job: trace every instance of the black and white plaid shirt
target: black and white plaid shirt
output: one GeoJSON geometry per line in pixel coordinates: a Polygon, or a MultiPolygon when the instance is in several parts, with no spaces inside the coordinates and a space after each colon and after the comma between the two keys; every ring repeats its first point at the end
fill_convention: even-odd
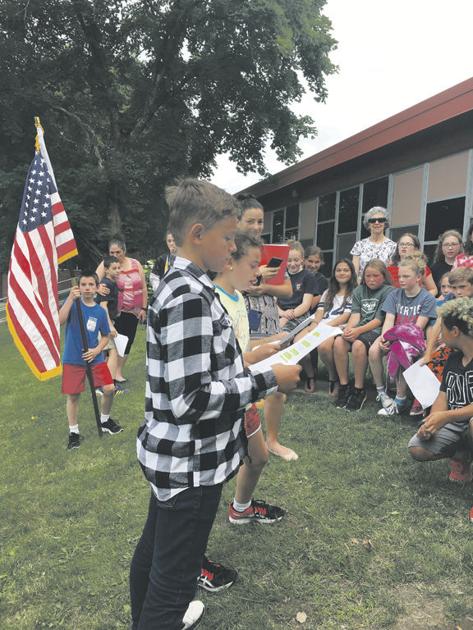
{"type": "Polygon", "coordinates": [[[147,331],[147,373],[145,411],[145,420],[138,433],[137,452],[140,464],[158,499],[164,502],[189,487],[217,485],[230,478],[238,469],[243,451],[243,443],[240,433],[244,407],[275,390],[276,382],[272,369],[256,375],[244,368],[242,354],[233,332],[231,321],[215,292],[212,282],[202,270],[185,258],[176,257],[173,268],[161,282],[149,311],[147,331]]]}

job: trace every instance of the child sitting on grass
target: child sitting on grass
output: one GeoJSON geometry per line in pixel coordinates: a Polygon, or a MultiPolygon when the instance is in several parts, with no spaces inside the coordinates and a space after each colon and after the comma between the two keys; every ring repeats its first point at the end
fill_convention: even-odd
{"type": "Polygon", "coordinates": [[[437,310],[441,324],[442,337],[446,345],[454,351],[447,360],[444,371],[439,393],[428,415],[415,435],[409,441],[408,448],[411,455],[416,461],[430,461],[445,458],[451,458],[449,480],[464,482],[472,480],[470,447],[473,413],[473,298],[459,298],[450,301],[437,310]]]}
{"type": "Polygon", "coordinates": [[[354,411],[361,409],[366,400],[366,392],[364,386],[366,369],[368,365],[368,352],[371,346],[379,336],[384,317],[381,308],[385,298],[393,289],[390,284],[390,278],[385,264],[380,259],[374,259],[367,263],[363,271],[361,285],[353,290],[352,303],[352,312],[342,335],[336,338],[334,344],[334,359],[340,385],[337,399],[335,403],[336,407],[354,411]],[[349,383],[349,354],[351,350],[355,379],[353,389],[349,383]]]}
{"type": "MultiPolygon", "coordinates": [[[[315,313],[314,322],[305,330],[300,333],[296,340],[298,340],[306,334],[317,327],[320,322],[336,327],[345,325],[350,317],[352,306],[352,293],[357,284],[357,277],[351,260],[343,258],[337,261],[333,270],[328,289],[323,293],[322,298],[315,313]]],[[[338,394],[337,385],[338,381],[333,352],[335,337],[330,337],[317,348],[321,358],[327,368],[329,377],[329,394],[333,396],[338,394]]],[[[316,378],[316,373],[309,355],[302,360],[302,365],[307,376],[306,392],[311,393],[315,392],[316,378]]]]}
{"type": "MultiPolygon", "coordinates": [[[[250,350],[250,340],[248,316],[243,296],[240,292],[244,290],[258,277],[262,242],[253,235],[240,232],[235,235],[236,250],[231,254],[231,261],[214,280],[215,287],[221,301],[231,318],[236,337],[242,350],[245,364],[255,363],[276,353],[277,346],[264,343],[254,350],[250,350]]],[[[257,408],[253,403],[245,412],[244,427],[248,443],[248,454],[237,475],[235,496],[228,509],[228,517],[231,524],[244,524],[252,522],[265,523],[272,523],[282,520],[285,510],[262,501],[254,501],[253,493],[262,471],[268,460],[268,452],[262,431],[257,408]]]]}
{"type": "Polygon", "coordinates": [[[289,247],[289,252],[287,264],[287,268],[292,286],[292,296],[289,298],[280,298],[278,301],[278,310],[280,318],[279,324],[281,328],[289,332],[293,329],[308,316],[312,305],[312,300],[314,295],[317,291],[315,276],[304,268],[304,250],[301,244],[297,241],[292,241],[288,243],[289,247]]]}
{"type": "Polygon", "coordinates": [[[242,423],[245,407],[277,389],[288,392],[296,387],[300,371],[298,366],[276,365],[261,372],[252,373],[244,366],[242,354],[229,317],[221,303],[208,276],[207,271],[221,272],[235,248],[234,240],[240,208],[234,197],[210,183],[193,179],[186,179],[167,190],[167,200],[170,207],[170,227],[178,249],[173,266],[164,277],[149,310],[147,329],[147,373],[145,407],[145,419],[138,432],[137,451],[139,462],[152,489],[147,520],[133,557],[130,572],[132,627],[188,630],[200,621],[204,611],[204,603],[193,601],[202,566],[219,579],[220,585],[230,586],[235,579],[236,573],[204,558],[209,536],[219,504],[223,483],[236,474],[245,453],[242,423]]]}
{"type": "MultiPolygon", "coordinates": [[[[383,357],[389,350],[389,342],[385,340],[383,335],[396,324],[413,324],[424,331],[430,320],[436,320],[436,300],[426,289],[420,287],[424,272],[425,264],[421,259],[406,257],[399,262],[399,280],[400,288],[395,289],[387,296],[382,305],[382,310],[385,315],[381,336],[374,342],[369,352],[369,363],[382,407],[377,414],[381,416],[389,416],[401,413],[407,409],[407,385],[401,371],[398,372],[396,383],[396,396],[394,400],[385,392],[383,376],[383,357]]],[[[422,406],[415,400],[410,415],[418,415],[423,412],[422,406]]]]}
{"type": "Polygon", "coordinates": [[[79,277],[79,286],[72,287],[69,295],[59,311],[59,324],[67,322],[63,358],[62,393],[67,396],[66,407],[69,429],[68,450],[80,448],[81,438],[78,423],[79,397],[85,388],[86,368],[87,362],[91,365],[94,387],[103,387],[103,394],[101,405],[101,422],[102,432],[112,434],[120,433],[122,429],[110,416],[115,386],[102,352],[108,343],[110,332],[107,315],[104,309],[95,302],[98,281],[95,273],[83,271],[79,277]],[[88,350],[84,351],[77,308],[74,303],[79,300],[87,338],[88,350]],[[98,336],[100,332],[101,336],[100,342],[98,336]]]}

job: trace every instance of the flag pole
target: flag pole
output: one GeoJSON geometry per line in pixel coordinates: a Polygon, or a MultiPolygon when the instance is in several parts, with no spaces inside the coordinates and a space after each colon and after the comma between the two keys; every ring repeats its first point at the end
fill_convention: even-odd
{"type": "MultiPolygon", "coordinates": [[[[92,367],[90,363],[86,361],[86,371],[87,377],[90,387],[96,422],[99,437],[102,438],[103,434],[100,417],[100,413],[93,379],[92,367]]],[[[87,337],[83,315],[80,303],[81,301],[80,296],[75,302],[83,347],[84,353],[89,350],[87,337]]],[[[74,277],[73,281],[75,281],[74,277]]]]}

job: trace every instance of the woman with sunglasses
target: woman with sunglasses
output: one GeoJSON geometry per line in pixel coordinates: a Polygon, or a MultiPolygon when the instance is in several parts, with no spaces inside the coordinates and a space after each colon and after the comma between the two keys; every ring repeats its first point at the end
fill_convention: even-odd
{"type": "Polygon", "coordinates": [[[366,213],[363,220],[364,228],[370,232],[370,236],[356,242],[351,251],[353,264],[359,278],[360,278],[367,263],[374,259],[378,259],[388,265],[396,249],[396,243],[385,236],[384,231],[389,226],[387,212],[385,208],[379,206],[375,206],[366,213]]]}

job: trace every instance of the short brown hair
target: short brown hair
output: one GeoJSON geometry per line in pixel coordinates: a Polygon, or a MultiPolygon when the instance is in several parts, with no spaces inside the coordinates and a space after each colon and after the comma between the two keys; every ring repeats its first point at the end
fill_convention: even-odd
{"type": "Polygon", "coordinates": [[[453,270],[448,274],[448,281],[451,286],[455,285],[459,282],[468,282],[473,285],[473,268],[460,267],[453,270]]]}
{"type": "Polygon", "coordinates": [[[166,187],[165,195],[170,211],[168,231],[173,234],[177,246],[182,245],[186,228],[191,224],[200,223],[207,230],[213,227],[215,223],[228,217],[238,218],[240,211],[240,205],[234,197],[222,189],[206,181],[190,178],[181,179],[176,185],[166,187]]]}

